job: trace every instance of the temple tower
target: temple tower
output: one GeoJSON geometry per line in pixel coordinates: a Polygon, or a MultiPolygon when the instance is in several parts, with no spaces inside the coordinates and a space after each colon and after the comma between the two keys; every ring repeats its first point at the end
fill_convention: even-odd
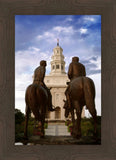
{"type": "Polygon", "coordinates": [[[56,74],[54,75],[58,74],[56,75],[62,74],[66,74],[65,69],[65,63],[64,59],[63,50],[59,45],[59,39],[57,39],[57,45],[53,50],[53,54],[51,58],[51,73],[49,74],[53,75],[56,74]]]}

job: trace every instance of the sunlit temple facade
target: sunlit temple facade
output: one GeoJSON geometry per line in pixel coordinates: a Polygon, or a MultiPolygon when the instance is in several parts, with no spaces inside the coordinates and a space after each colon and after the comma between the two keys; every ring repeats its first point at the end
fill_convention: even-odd
{"type": "MultiPolygon", "coordinates": [[[[50,90],[52,95],[52,102],[56,109],[56,111],[52,112],[48,112],[46,116],[46,119],[49,121],[53,121],[55,120],[60,121],[64,121],[65,119],[63,106],[64,104],[63,99],[66,99],[65,95],[65,91],[67,87],[66,82],[70,81],[69,80],[67,75],[65,71],[65,63],[64,59],[63,50],[59,45],[59,40],[57,40],[57,45],[53,50],[53,54],[51,58],[51,71],[49,75],[46,75],[44,81],[47,87],[52,89],[50,90]]],[[[85,115],[84,109],[81,116],[84,117],[85,115]]]]}

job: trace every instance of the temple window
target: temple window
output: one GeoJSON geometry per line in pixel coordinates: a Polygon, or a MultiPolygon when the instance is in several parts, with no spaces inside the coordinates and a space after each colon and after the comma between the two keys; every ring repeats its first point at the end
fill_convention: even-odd
{"type": "Polygon", "coordinates": [[[61,119],[61,110],[59,106],[57,106],[55,110],[55,119],[61,119]]]}
{"type": "Polygon", "coordinates": [[[55,66],[53,65],[52,69],[55,69],[55,66]]]}
{"type": "Polygon", "coordinates": [[[59,69],[59,65],[56,65],[56,69],[59,69]]]}
{"type": "Polygon", "coordinates": [[[61,69],[63,70],[63,65],[61,65],[61,69]]]}

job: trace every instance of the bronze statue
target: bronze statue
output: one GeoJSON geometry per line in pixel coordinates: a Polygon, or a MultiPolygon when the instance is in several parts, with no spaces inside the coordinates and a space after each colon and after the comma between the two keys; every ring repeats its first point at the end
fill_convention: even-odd
{"type": "Polygon", "coordinates": [[[73,125],[73,136],[76,138],[80,138],[81,136],[81,115],[83,107],[84,106],[86,105],[87,110],[88,109],[94,120],[94,131],[96,134],[96,117],[97,115],[95,107],[95,88],[94,83],[90,78],[82,76],[83,77],[78,77],[72,80],[69,85],[69,89],[68,92],[70,92],[71,102],[71,108],[67,107],[68,103],[66,99],[64,106],[65,110],[65,117],[68,117],[69,112],[71,112],[72,119],[73,125]],[[75,120],[74,114],[74,110],[76,110],[77,120],[75,120]]]}
{"type": "Polygon", "coordinates": [[[47,108],[49,111],[53,111],[56,110],[52,108],[52,96],[50,90],[51,89],[48,89],[44,82],[45,73],[46,69],[46,61],[42,60],[40,63],[40,66],[35,69],[34,73],[34,77],[33,84],[29,85],[27,88],[25,96],[26,108],[25,125],[24,133],[24,137],[26,138],[28,137],[27,133],[27,129],[28,123],[29,115],[31,112],[31,110],[35,117],[35,119],[41,122],[41,130],[42,134],[41,137],[44,137],[44,126],[46,110],[47,108]]]}
{"type": "Polygon", "coordinates": [[[44,82],[44,80],[46,69],[47,64],[46,61],[42,60],[41,62],[40,60],[40,66],[35,69],[34,74],[34,78],[33,83],[36,84],[40,84],[46,89],[48,96],[48,109],[49,111],[53,111],[56,110],[52,108],[53,104],[52,106],[52,96],[50,91],[47,87],[44,82]]]}
{"type": "Polygon", "coordinates": [[[71,80],[78,77],[82,76],[86,76],[85,66],[79,62],[79,57],[72,57],[72,61],[69,66],[68,73],[68,78],[71,80]]]}
{"type": "MultiPolygon", "coordinates": [[[[86,76],[86,72],[85,67],[83,64],[79,63],[79,57],[74,57],[73,56],[72,61],[69,66],[68,73],[68,77],[70,80],[71,81],[75,78],[82,76],[86,76]]],[[[71,109],[71,101],[70,98],[71,100],[70,95],[69,89],[70,90],[68,86],[65,92],[66,97],[69,109],[70,107],[71,109]]]]}
{"type": "Polygon", "coordinates": [[[26,91],[25,100],[26,104],[26,108],[25,113],[26,111],[25,120],[24,136],[24,138],[28,138],[27,131],[28,122],[29,116],[31,112],[31,110],[34,115],[36,120],[40,121],[41,123],[41,133],[42,133],[41,137],[44,137],[44,127],[45,117],[48,100],[48,95],[46,90],[42,85],[38,84],[32,84],[28,86],[26,91]]]}

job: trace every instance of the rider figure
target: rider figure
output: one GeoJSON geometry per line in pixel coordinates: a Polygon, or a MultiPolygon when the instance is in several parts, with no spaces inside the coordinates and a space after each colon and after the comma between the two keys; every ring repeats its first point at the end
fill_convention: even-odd
{"type": "MultiPolygon", "coordinates": [[[[70,82],[75,78],[82,76],[86,76],[85,66],[83,64],[79,63],[79,58],[78,57],[74,57],[73,56],[72,61],[69,66],[68,73],[68,77],[70,80],[70,82]]],[[[71,108],[71,100],[70,96],[69,89],[70,86],[68,86],[65,92],[66,98],[68,102],[68,107],[71,108]]],[[[68,84],[70,84],[69,82],[68,84]]]]}
{"type": "Polygon", "coordinates": [[[44,80],[46,69],[46,65],[47,67],[46,61],[42,60],[41,62],[40,60],[40,66],[35,69],[34,74],[34,78],[33,83],[40,84],[45,88],[48,94],[48,102],[49,106],[48,104],[48,110],[50,111],[54,111],[54,109],[52,107],[52,96],[49,89],[47,87],[44,82],[44,80]]]}

